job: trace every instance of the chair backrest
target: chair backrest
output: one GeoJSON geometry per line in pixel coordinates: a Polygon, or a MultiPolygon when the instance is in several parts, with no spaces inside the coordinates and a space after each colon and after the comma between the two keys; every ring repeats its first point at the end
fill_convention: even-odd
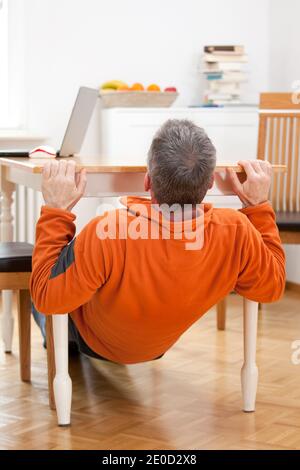
{"type": "Polygon", "coordinates": [[[268,161],[273,164],[282,164],[287,166],[287,173],[273,174],[273,182],[271,190],[271,200],[274,210],[288,212],[300,212],[300,159],[299,155],[300,149],[300,104],[294,104],[292,93],[261,93],[260,98],[259,121],[258,152],[257,157],[268,161]]]}

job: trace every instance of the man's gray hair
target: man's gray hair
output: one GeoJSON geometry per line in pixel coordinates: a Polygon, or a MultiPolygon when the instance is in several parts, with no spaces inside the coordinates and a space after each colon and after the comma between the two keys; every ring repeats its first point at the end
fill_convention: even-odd
{"type": "Polygon", "coordinates": [[[159,129],[152,142],[148,155],[148,170],[151,181],[152,190],[158,204],[166,204],[170,205],[177,204],[198,204],[202,202],[209,187],[211,179],[216,163],[216,151],[211,141],[203,129],[197,126],[192,122],[188,120],[180,120],[174,119],[168,121],[159,129]]]}

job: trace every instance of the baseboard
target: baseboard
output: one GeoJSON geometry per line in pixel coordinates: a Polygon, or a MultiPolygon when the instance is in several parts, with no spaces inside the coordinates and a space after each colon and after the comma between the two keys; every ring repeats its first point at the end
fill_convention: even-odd
{"type": "Polygon", "coordinates": [[[290,281],[286,281],[286,290],[288,290],[299,293],[300,295],[300,284],[290,281]]]}

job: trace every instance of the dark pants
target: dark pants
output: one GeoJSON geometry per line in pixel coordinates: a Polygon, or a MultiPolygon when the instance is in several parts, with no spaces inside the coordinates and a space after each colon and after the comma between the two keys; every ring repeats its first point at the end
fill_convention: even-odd
{"type": "Polygon", "coordinates": [[[79,352],[87,356],[98,359],[107,361],[109,360],[101,356],[96,353],[89,347],[81,336],[74,323],[70,316],[69,317],[68,325],[69,337],[69,343],[71,347],[77,347],[79,352]]]}
{"type": "MultiPolygon", "coordinates": [[[[69,339],[69,348],[71,352],[77,351],[87,356],[98,359],[107,361],[108,359],[104,358],[96,353],[89,347],[81,336],[74,323],[69,315],[68,325],[69,339]]],[[[46,347],[46,317],[35,309],[34,305],[32,305],[32,312],[34,319],[36,323],[39,327],[41,331],[42,335],[44,339],[44,347],[46,347]]]]}
{"type": "MultiPolygon", "coordinates": [[[[81,336],[74,323],[69,315],[68,327],[69,337],[69,350],[72,352],[76,351],[89,357],[95,358],[100,360],[109,361],[109,360],[99,355],[95,352],[89,347],[81,336]]],[[[46,316],[42,314],[36,310],[32,303],[32,312],[34,319],[36,323],[39,327],[43,336],[44,340],[44,347],[46,347],[46,316]]],[[[160,359],[164,354],[153,359],[154,360],[160,359]]]]}

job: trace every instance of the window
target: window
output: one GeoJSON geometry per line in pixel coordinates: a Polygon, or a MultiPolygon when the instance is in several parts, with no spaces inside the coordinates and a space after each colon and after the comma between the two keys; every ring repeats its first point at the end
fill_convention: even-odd
{"type": "Polygon", "coordinates": [[[8,98],[9,94],[8,89],[8,4],[8,0],[0,0],[0,128],[7,127],[9,122],[9,105],[8,98]]]}
{"type": "Polygon", "coordinates": [[[26,126],[25,85],[24,41],[25,35],[25,0],[0,0],[0,128],[23,128],[26,126]]]}

